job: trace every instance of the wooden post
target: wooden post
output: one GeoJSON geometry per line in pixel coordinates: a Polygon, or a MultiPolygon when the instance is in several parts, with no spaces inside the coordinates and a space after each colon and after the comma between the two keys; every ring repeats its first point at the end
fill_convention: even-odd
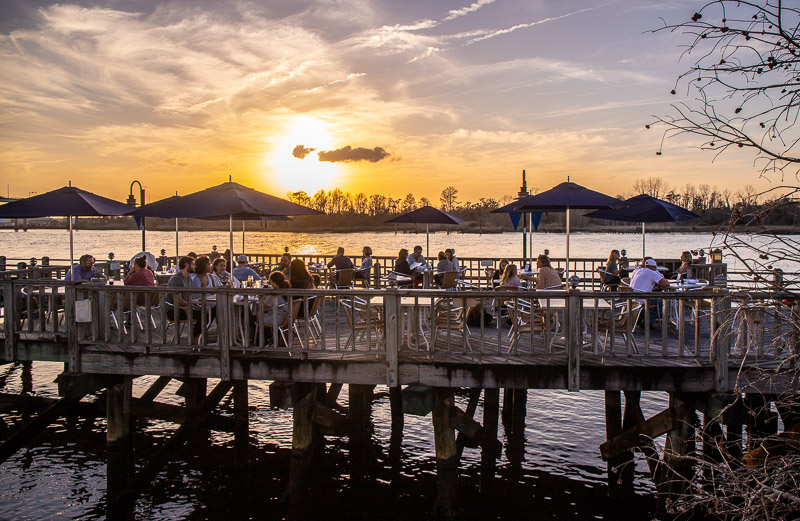
{"type": "Polygon", "coordinates": [[[436,388],[436,405],[432,414],[433,420],[437,474],[437,497],[435,509],[438,513],[439,517],[445,519],[455,519],[458,502],[458,462],[455,431],[450,424],[450,410],[454,405],[454,393],[452,388],[436,388]]]}
{"type": "Polygon", "coordinates": [[[711,335],[711,361],[714,366],[715,372],[715,390],[718,392],[726,392],[729,390],[728,377],[728,358],[731,339],[729,334],[730,325],[725,323],[730,317],[730,313],[731,303],[725,292],[716,290],[712,300],[711,335]]]}
{"type": "Polygon", "coordinates": [[[401,386],[389,387],[391,415],[391,425],[392,433],[401,435],[404,427],[404,418],[403,407],[402,390],[401,386]]]}
{"type": "MultiPolygon", "coordinates": [[[[606,436],[607,440],[611,440],[616,436],[622,433],[622,419],[621,396],[620,391],[605,391],[605,404],[606,436]]],[[[608,459],[607,467],[608,494],[612,497],[618,497],[622,495],[620,475],[620,467],[627,459],[626,454],[608,459]]]]}
{"type": "Polygon", "coordinates": [[[235,380],[233,384],[234,414],[234,435],[235,465],[241,467],[247,465],[248,461],[249,434],[248,387],[248,380],[235,380]]]}
{"type": "Polygon", "coordinates": [[[673,418],[673,428],[667,432],[664,449],[663,464],[663,479],[658,480],[657,512],[666,513],[668,501],[685,492],[691,478],[692,460],[689,455],[694,449],[694,433],[696,416],[691,401],[687,395],[680,393],[670,393],[670,407],[673,418]]]}
{"type": "Polygon", "coordinates": [[[4,296],[4,314],[5,348],[4,355],[5,361],[12,361],[15,357],[17,321],[16,317],[17,309],[17,300],[13,284],[10,280],[4,282],[3,286],[4,296]]]}
{"type": "Polygon", "coordinates": [[[77,291],[75,286],[69,285],[65,287],[65,309],[64,313],[65,321],[65,325],[67,332],[68,356],[67,371],[71,373],[77,373],[81,372],[80,365],[80,353],[78,339],[78,329],[79,325],[75,320],[75,306],[77,291]]]}
{"type": "Polygon", "coordinates": [[[109,386],[106,391],[107,431],[106,435],[108,451],[107,474],[107,512],[110,519],[119,518],[119,512],[128,506],[116,500],[127,487],[132,474],[131,411],[132,380],[131,376],[125,376],[120,384],[109,386]]]}
{"type": "MultiPolygon", "coordinates": [[[[498,430],[499,410],[499,388],[486,388],[484,392],[483,426],[489,435],[496,435],[498,430]]],[[[496,459],[494,454],[483,446],[481,454],[481,475],[480,488],[481,492],[487,492],[491,490],[494,480],[496,465],[496,459]]]]}
{"type": "MultiPolygon", "coordinates": [[[[233,323],[233,315],[229,299],[231,295],[224,293],[219,293],[216,309],[217,337],[220,355],[220,379],[224,381],[231,380],[232,365],[230,352],[232,336],[230,329],[233,323]]],[[[234,383],[234,393],[236,393],[236,386],[234,383]]]]}
{"type": "Polygon", "coordinates": [[[582,301],[579,290],[574,289],[569,291],[566,301],[566,319],[565,329],[566,336],[568,391],[580,391],[580,358],[583,342],[582,301]]]}
{"type": "MultiPolygon", "coordinates": [[[[634,493],[634,472],[635,468],[634,459],[634,455],[632,451],[627,451],[614,459],[619,473],[619,492],[625,496],[632,496],[634,493]]],[[[640,407],[641,391],[624,391],[625,405],[622,426],[623,432],[628,430],[644,422],[644,418],[640,407]]]]}
{"type": "Polygon", "coordinates": [[[373,386],[369,385],[349,384],[349,413],[351,425],[350,437],[351,441],[361,444],[368,443],[371,432],[371,409],[373,390],[373,386]]]}
{"type": "Polygon", "coordinates": [[[291,520],[305,519],[304,513],[309,487],[309,482],[310,469],[313,451],[314,427],[313,418],[315,402],[316,388],[315,384],[297,383],[295,387],[296,396],[293,412],[293,432],[292,449],[287,497],[289,506],[287,518],[291,520]]]}

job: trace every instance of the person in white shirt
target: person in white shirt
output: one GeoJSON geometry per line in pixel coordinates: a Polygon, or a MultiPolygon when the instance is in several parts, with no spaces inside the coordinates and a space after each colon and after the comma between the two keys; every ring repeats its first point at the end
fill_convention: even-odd
{"type": "MultiPolygon", "coordinates": [[[[669,281],[660,274],[657,270],[657,263],[651,258],[646,258],[644,262],[644,267],[637,268],[631,276],[630,285],[634,291],[651,292],[657,287],[664,289],[669,287],[669,281]]],[[[651,308],[650,315],[651,328],[656,327],[656,321],[661,312],[660,307],[661,301],[654,302],[652,301],[647,302],[641,300],[639,301],[651,308]]],[[[644,321],[644,312],[640,317],[640,321],[644,321]]]]}

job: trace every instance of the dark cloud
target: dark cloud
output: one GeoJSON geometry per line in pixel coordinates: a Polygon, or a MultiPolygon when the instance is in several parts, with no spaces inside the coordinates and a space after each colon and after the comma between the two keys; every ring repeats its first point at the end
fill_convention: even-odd
{"type": "Polygon", "coordinates": [[[391,155],[381,147],[377,147],[370,149],[360,147],[354,148],[347,146],[336,150],[328,151],[320,151],[318,155],[320,161],[335,162],[349,162],[362,161],[377,162],[391,155]]]}
{"type": "Polygon", "coordinates": [[[307,148],[303,145],[297,145],[293,150],[292,154],[295,158],[303,159],[310,153],[317,149],[313,148],[307,148]]]}

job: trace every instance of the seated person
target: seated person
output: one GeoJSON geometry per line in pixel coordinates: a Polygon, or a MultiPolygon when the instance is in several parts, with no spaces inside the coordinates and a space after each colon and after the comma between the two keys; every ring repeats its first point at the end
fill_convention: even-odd
{"type": "Polygon", "coordinates": [[[227,261],[222,256],[213,261],[211,275],[214,281],[214,286],[217,287],[230,285],[233,287],[240,287],[242,284],[227,271],[227,261]]]}
{"type": "Polygon", "coordinates": [[[609,290],[616,290],[621,282],[620,265],[619,267],[620,252],[616,249],[612,249],[609,254],[605,269],[605,273],[602,274],[604,284],[608,287],[609,290]]]}
{"type": "MultiPolygon", "coordinates": [[[[215,283],[211,272],[212,268],[209,257],[202,255],[195,262],[195,270],[190,276],[192,287],[197,288],[215,288],[215,283]]],[[[208,304],[210,314],[207,319],[209,323],[215,318],[216,312],[216,302],[212,302],[208,304]]],[[[201,294],[197,293],[193,297],[200,302],[201,294]]],[[[207,294],[207,297],[213,296],[213,294],[207,294]]]]}
{"type": "Polygon", "coordinates": [[[522,288],[522,282],[518,275],[518,270],[516,264],[509,264],[505,269],[501,278],[500,283],[500,289],[517,287],[515,288],[522,288]]]}
{"type": "MultiPolygon", "coordinates": [[[[650,292],[657,288],[664,289],[669,287],[669,282],[657,270],[657,262],[651,258],[646,258],[644,262],[644,267],[640,267],[635,270],[630,280],[630,287],[636,291],[650,292]]],[[[650,317],[651,327],[655,327],[659,312],[660,301],[656,302],[650,301],[645,302],[642,298],[640,302],[647,305],[650,310],[650,317]]],[[[640,317],[640,322],[644,322],[644,312],[640,317]]]]}
{"type": "MultiPolygon", "coordinates": [[[[288,303],[286,297],[282,295],[271,294],[263,297],[264,307],[264,312],[260,322],[263,323],[265,343],[273,343],[273,327],[276,323],[279,328],[283,324],[288,314],[288,303]]],[[[273,271],[269,276],[269,283],[272,289],[287,289],[291,287],[282,272],[278,271],[273,271]]],[[[258,318],[257,315],[252,315],[250,319],[254,334],[257,335],[257,330],[256,326],[258,318]]]]}
{"type": "MultiPolygon", "coordinates": [[[[194,271],[195,267],[195,261],[192,257],[184,256],[179,261],[178,265],[179,271],[172,276],[168,283],[168,288],[181,288],[192,289],[191,275],[194,271]]],[[[167,314],[167,318],[172,321],[184,321],[188,320],[187,310],[189,307],[189,292],[178,294],[178,302],[174,302],[173,293],[167,293],[166,297],[166,301],[168,305],[167,314]],[[179,310],[176,318],[175,310],[176,306],[179,310]]],[[[192,335],[193,341],[199,337],[202,327],[200,309],[192,304],[191,311],[193,323],[192,335]]]]}
{"type": "Polygon", "coordinates": [[[452,247],[445,250],[446,258],[450,261],[453,267],[453,271],[459,271],[459,279],[460,277],[460,265],[458,260],[455,255],[455,251],[452,247]]]}
{"type": "Polygon", "coordinates": [[[88,281],[92,279],[95,273],[94,270],[94,266],[95,260],[93,256],[88,254],[84,254],[79,259],[79,263],[75,264],[66,274],[64,278],[65,281],[88,281]]]}
{"type": "Polygon", "coordinates": [[[532,277],[537,289],[541,290],[550,289],[562,289],[562,282],[559,274],[551,265],[548,255],[538,255],[537,262],[538,275],[532,277]]]}
{"type": "MultiPolygon", "coordinates": [[[[147,257],[143,255],[134,259],[133,267],[130,273],[124,278],[124,285],[129,286],[143,286],[152,287],[156,286],[153,273],[149,269],[147,266],[147,257]]],[[[137,297],[137,306],[145,306],[146,294],[140,293],[137,297]]]]}
{"type": "Polygon", "coordinates": [[[287,252],[282,255],[280,259],[280,263],[272,268],[271,272],[275,272],[279,271],[282,272],[287,280],[290,278],[290,269],[292,258],[291,254],[287,252]]]}
{"type": "Polygon", "coordinates": [[[261,276],[259,276],[257,272],[248,266],[248,256],[242,254],[237,257],[237,267],[233,269],[232,273],[233,277],[242,282],[248,281],[249,277],[253,277],[253,280],[258,281],[262,280],[261,276]]]}
{"type": "Polygon", "coordinates": [[[372,250],[370,246],[365,246],[362,250],[363,257],[361,265],[354,273],[354,280],[365,280],[365,286],[369,288],[369,279],[373,265],[372,250]]]}
{"type": "Polygon", "coordinates": [[[339,246],[337,253],[327,265],[330,268],[334,268],[330,276],[331,280],[334,284],[338,284],[340,270],[348,269],[352,270],[354,269],[354,265],[351,259],[344,255],[344,248],[339,246]]]}
{"type": "Polygon", "coordinates": [[[423,268],[427,268],[427,262],[425,258],[422,254],[422,248],[420,245],[416,245],[413,250],[413,253],[407,257],[407,260],[409,267],[416,265],[414,264],[419,264],[413,268],[411,268],[414,281],[415,281],[415,285],[423,279],[423,274],[416,270],[423,268]]]}
{"type": "MultiPolygon", "coordinates": [[[[291,263],[291,271],[292,275],[289,281],[292,289],[315,289],[315,282],[306,265],[302,259],[294,259],[291,263]]],[[[300,306],[297,316],[297,318],[303,318],[305,315],[305,306],[304,304],[300,306]]],[[[307,300],[309,309],[311,308],[315,296],[309,296],[307,300]]]]}
{"type": "MultiPolygon", "coordinates": [[[[404,248],[399,250],[398,258],[396,259],[395,264],[393,270],[394,273],[404,275],[409,277],[413,277],[408,260],[408,250],[404,248]]],[[[412,281],[402,280],[398,280],[398,286],[403,285],[411,285],[412,281]]],[[[420,251],[421,253],[421,246],[420,251]]]]}
{"type": "Polygon", "coordinates": [[[684,251],[681,255],[680,259],[682,263],[675,273],[677,279],[681,279],[689,277],[689,270],[692,263],[692,254],[688,251],[684,251]]]}
{"type": "Polygon", "coordinates": [[[437,273],[434,276],[434,280],[437,285],[441,286],[443,283],[444,273],[448,271],[454,271],[452,262],[448,259],[446,254],[443,250],[438,253],[437,273]]]}
{"type": "Polygon", "coordinates": [[[486,273],[493,287],[498,287],[500,284],[500,280],[505,269],[511,262],[506,258],[502,258],[499,262],[498,268],[493,270],[489,268],[486,269],[486,273]]]}

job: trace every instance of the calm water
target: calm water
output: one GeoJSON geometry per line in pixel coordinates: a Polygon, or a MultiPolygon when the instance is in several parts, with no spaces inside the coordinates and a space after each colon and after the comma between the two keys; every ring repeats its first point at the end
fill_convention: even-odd
{"type": "MultiPolygon", "coordinates": [[[[606,499],[605,468],[597,448],[605,439],[603,392],[529,391],[524,456],[520,462],[504,453],[498,463],[496,487],[492,494],[478,494],[480,452],[467,448],[462,459],[460,484],[463,503],[469,519],[648,519],[653,505],[651,483],[645,478],[643,461],[638,462],[635,499],[619,506],[606,499]]],[[[291,439],[291,411],[269,409],[268,382],[250,382],[251,464],[243,470],[233,467],[233,434],[213,432],[209,445],[189,445],[171,461],[136,503],[133,518],[140,520],[282,519],[286,510],[280,498],[286,486],[291,439]]],[[[322,467],[315,474],[314,490],[320,497],[313,507],[314,519],[418,519],[427,517],[435,496],[435,468],[431,417],[407,416],[401,446],[391,447],[389,397],[378,398],[373,407],[374,433],[366,480],[352,480],[347,440],[328,438],[322,467]]],[[[30,445],[3,464],[0,474],[0,519],[103,519],[105,515],[105,448],[104,421],[64,417],[55,422],[30,445]]],[[[287,246],[295,253],[332,253],[339,244],[354,254],[368,243],[378,255],[392,255],[400,248],[425,243],[425,235],[360,233],[303,235],[299,234],[246,234],[246,252],[276,252],[287,246]]],[[[460,257],[495,257],[521,255],[520,234],[476,235],[439,233],[431,236],[431,250],[455,247],[460,257]]],[[[65,231],[0,232],[1,251],[9,258],[68,257],[68,239],[65,231]]],[[[31,377],[18,365],[0,366],[0,392],[56,397],[55,376],[63,369],[60,364],[34,363],[31,377]]],[[[140,250],[140,235],[136,232],[79,231],[76,235],[76,252],[90,252],[102,259],[111,250],[120,258],[128,258],[140,250]]],[[[572,235],[571,252],[572,257],[603,257],[610,247],[627,248],[631,257],[641,251],[641,237],[634,234],[577,234],[572,235]]],[[[709,248],[711,234],[650,234],[647,253],[657,257],[675,257],[684,249],[709,248]]],[[[137,465],[144,463],[144,455],[165,441],[177,426],[168,422],[148,421],[136,425],[137,465]]],[[[219,232],[181,233],[181,251],[209,252],[213,244],[226,249],[229,234],[219,232]]],[[[563,256],[564,240],[560,234],[535,234],[533,251],[549,248],[552,256],[563,256]]],[[[0,416],[0,439],[7,437],[13,425],[31,416],[29,411],[1,411],[0,416]]],[[[174,233],[150,232],[148,250],[174,252],[174,233]]],[[[642,405],[648,417],[666,407],[667,397],[662,393],[644,393],[642,405]]],[[[173,382],[158,399],[180,404],[173,393],[179,385],[173,382]]],[[[154,379],[142,377],[135,382],[134,395],[139,396],[154,379]]],[[[223,401],[223,414],[233,414],[230,400],[223,401]]],[[[505,446],[508,442],[502,424],[498,435],[505,446]]],[[[340,403],[347,403],[346,385],[340,403]]],[[[466,407],[466,398],[460,397],[459,406],[466,407]]],[[[480,406],[475,418],[483,417],[480,406]]]]}

